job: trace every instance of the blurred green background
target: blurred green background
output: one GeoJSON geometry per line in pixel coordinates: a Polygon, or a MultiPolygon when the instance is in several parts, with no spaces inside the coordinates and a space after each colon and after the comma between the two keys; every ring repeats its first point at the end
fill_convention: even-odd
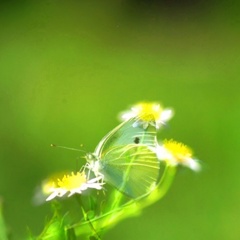
{"type": "Polygon", "coordinates": [[[240,239],[240,193],[239,182],[240,156],[239,152],[240,136],[239,120],[240,114],[240,21],[239,13],[240,7],[239,1],[166,1],[123,0],[113,1],[66,1],[45,0],[41,1],[6,1],[0,3],[0,107],[1,111],[0,126],[0,194],[4,201],[4,214],[13,239],[25,239],[28,225],[34,234],[39,234],[43,227],[46,215],[50,213],[50,205],[33,206],[32,199],[36,187],[48,174],[66,169],[75,169],[84,162],[79,152],[49,148],[51,143],[77,148],[83,143],[86,150],[93,151],[96,145],[105,134],[118,124],[117,114],[131,105],[142,100],[160,101],[167,107],[173,107],[176,113],[168,128],[159,134],[159,138],[166,137],[181,141],[191,146],[195,151],[197,156],[203,163],[203,171],[197,174],[186,170],[179,171],[169,192],[162,200],[144,210],[141,216],[123,221],[105,235],[104,240],[116,239],[159,239],[163,240],[176,239],[225,239],[229,240],[240,239]]]}

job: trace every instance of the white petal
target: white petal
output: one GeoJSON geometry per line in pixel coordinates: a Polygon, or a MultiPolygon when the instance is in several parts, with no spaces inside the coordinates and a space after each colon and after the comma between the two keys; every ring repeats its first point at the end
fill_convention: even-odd
{"type": "Polygon", "coordinates": [[[90,188],[94,188],[99,190],[102,189],[102,185],[99,183],[91,183],[93,184],[89,184],[88,187],[90,188]]]}
{"type": "Polygon", "coordinates": [[[156,148],[151,149],[154,151],[155,151],[159,160],[171,160],[173,157],[171,153],[165,148],[163,146],[157,145],[156,148]]]}
{"type": "Polygon", "coordinates": [[[56,197],[58,195],[57,192],[53,192],[46,200],[47,201],[49,201],[56,197]]]}
{"type": "Polygon", "coordinates": [[[145,122],[144,120],[142,124],[143,128],[144,129],[145,129],[149,126],[149,122],[147,121],[145,122]]]}
{"type": "Polygon", "coordinates": [[[48,201],[49,201],[56,197],[61,197],[66,194],[67,190],[58,188],[59,189],[55,188],[57,189],[54,189],[52,194],[45,200],[48,201]]]}
{"type": "Polygon", "coordinates": [[[132,111],[127,111],[120,113],[119,118],[120,120],[125,121],[130,119],[136,116],[136,115],[137,114],[132,111]]]}
{"type": "Polygon", "coordinates": [[[174,114],[174,111],[171,109],[165,109],[161,114],[159,121],[164,122],[166,122],[172,118],[174,114]]]}
{"type": "Polygon", "coordinates": [[[185,165],[191,169],[192,170],[197,172],[201,170],[201,166],[197,160],[195,159],[190,158],[188,159],[187,159],[185,164],[183,165],[185,165]]]}
{"type": "Polygon", "coordinates": [[[132,125],[134,128],[139,126],[140,122],[139,124],[139,121],[135,121],[132,125]]]}
{"type": "Polygon", "coordinates": [[[75,189],[71,190],[69,195],[67,196],[69,197],[75,194],[76,193],[80,194],[83,192],[79,189],[75,189]]]}

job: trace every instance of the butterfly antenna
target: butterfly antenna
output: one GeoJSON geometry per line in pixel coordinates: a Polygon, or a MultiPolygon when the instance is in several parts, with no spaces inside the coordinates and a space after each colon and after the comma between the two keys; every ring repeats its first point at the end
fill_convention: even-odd
{"type": "Polygon", "coordinates": [[[52,147],[56,147],[69,150],[77,151],[86,153],[86,151],[84,150],[82,150],[74,148],[67,147],[54,144],[49,145],[52,147]]]}

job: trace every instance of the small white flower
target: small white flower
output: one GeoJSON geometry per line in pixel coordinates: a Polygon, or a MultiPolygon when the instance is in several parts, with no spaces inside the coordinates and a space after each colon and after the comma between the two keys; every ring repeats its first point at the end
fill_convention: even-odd
{"type": "Polygon", "coordinates": [[[149,102],[143,102],[135,105],[128,111],[126,111],[120,114],[120,119],[124,121],[137,117],[139,119],[134,123],[133,127],[137,126],[142,125],[144,129],[148,127],[150,123],[150,125],[154,126],[158,129],[168,121],[172,118],[174,113],[172,109],[168,108],[166,109],[162,108],[160,104],[159,103],[149,102]]]}
{"type": "Polygon", "coordinates": [[[169,165],[173,166],[182,165],[189,168],[194,171],[199,171],[201,170],[201,166],[198,161],[198,160],[192,157],[193,154],[191,149],[187,146],[181,143],[171,140],[167,141],[163,141],[165,142],[161,145],[158,145],[155,150],[158,158],[159,160],[166,161],[169,165]]]}
{"type": "Polygon", "coordinates": [[[83,191],[88,189],[89,188],[94,188],[99,190],[102,189],[102,185],[104,184],[101,176],[88,180],[84,172],[77,172],[75,175],[72,171],[71,175],[64,175],[62,179],[58,178],[57,181],[48,181],[45,185],[45,191],[49,193],[51,193],[45,201],[49,201],[56,197],[61,197],[68,193],[68,197],[69,197],[76,193],[81,194],[82,192],[83,191]]]}

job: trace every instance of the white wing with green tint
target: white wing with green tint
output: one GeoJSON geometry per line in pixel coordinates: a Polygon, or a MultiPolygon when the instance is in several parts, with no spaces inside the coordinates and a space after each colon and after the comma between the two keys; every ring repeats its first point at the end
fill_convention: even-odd
{"type": "Polygon", "coordinates": [[[100,172],[104,175],[104,179],[120,191],[133,198],[137,198],[145,195],[151,191],[155,186],[158,180],[159,176],[160,163],[156,156],[156,154],[147,147],[143,145],[134,145],[130,144],[124,147],[120,146],[113,149],[102,158],[100,162],[101,167],[100,172]]]}
{"type": "Polygon", "coordinates": [[[155,153],[151,149],[155,147],[157,143],[156,136],[156,128],[150,125],[145,129],[138,125],[134,124],[139,118],[133,118],[121,124],[104,137],[97,147],[94,154],[97,158],[100,166],[98,170],[104,177],[105,181],[117,188],[120,191],[132,198],[137,198],[148,194],[155,186],[159,178],[160,163],[155,153]]]}
{"type": "Polygon", "coordinates": [[[122,123],[110,132],[102,139],[98,145],[95,150],[95,155],[100,157],[110,150],[112,147],[121,146],[125,146],[129,144],[143,144],[150,147],[156,147],[157,142],[156,129],[154,126],[150,125],[145,129],[140,125],[136,125],[135,123],[140,119],[136,117],[122,123]]]}

